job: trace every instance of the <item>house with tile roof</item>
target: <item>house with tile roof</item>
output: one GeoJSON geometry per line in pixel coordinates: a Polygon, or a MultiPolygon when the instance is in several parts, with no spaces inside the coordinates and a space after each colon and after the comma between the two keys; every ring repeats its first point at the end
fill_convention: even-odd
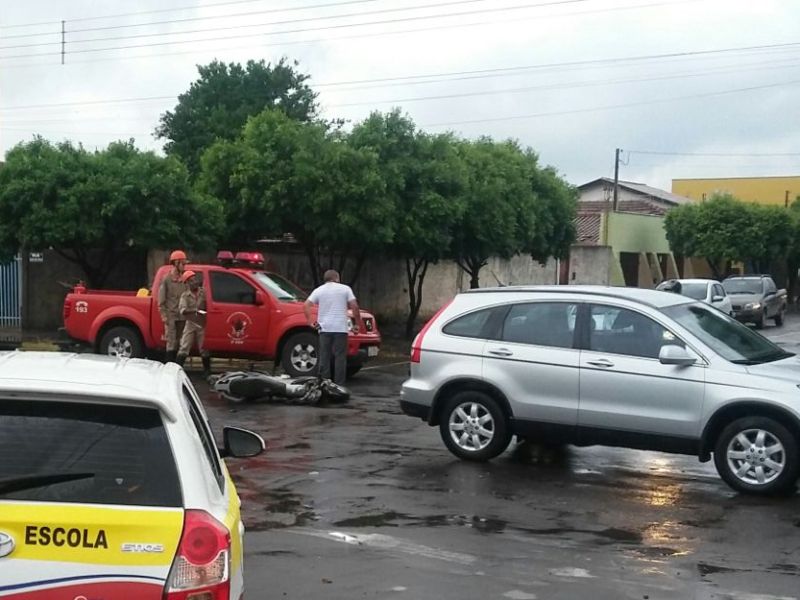
{"type": "Polygon", "coordinates": [[[673,208],[693,200],[641,183],[619,180],[617,206],[613,206],[614,181],[609,178],[600,178],[578,186],[580,194],[576,218],[576,241],[571,251],[570,260],[562,279],[571,284],[586,283],[643,287],[654,287],[666,278],[705,276],[707,268],[703,261],[674,256],[669,246],[663,224],[665,215],[673,208]]]}

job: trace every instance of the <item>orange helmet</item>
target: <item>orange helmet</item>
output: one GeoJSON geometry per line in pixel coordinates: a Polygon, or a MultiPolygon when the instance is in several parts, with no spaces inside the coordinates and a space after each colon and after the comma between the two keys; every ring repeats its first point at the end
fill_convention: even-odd
{"type": "Polygon", "coordinates": [[[188,270],[181,275],[180,280],[183,283],[188,283],[196,274],[194,271],[188,270]]]}
{"type": "Polygon", "coordinates": [[[169,261],[171,263],[180,260],[188,260],[187,256],[185,252],[181,250],[175,250],[170,254],[169,261]]]}

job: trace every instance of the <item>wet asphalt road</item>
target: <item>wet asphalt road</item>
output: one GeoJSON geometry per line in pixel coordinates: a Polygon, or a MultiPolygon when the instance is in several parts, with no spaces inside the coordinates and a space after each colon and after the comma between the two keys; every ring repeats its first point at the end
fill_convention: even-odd
{"type": "MultiPolygon", "coordinates": [[[[763,600],[800,598],[800,497],[765,499],[740,496],[723,484],[712,467],[691,457],[611,448],[513,449],[488,464],[459,462],[446,451],[435,428],[400,414],[396,398],[407,367],[398,365],[365,370],[351,384],[355,397],[345,406],[316,407],[263,404],[232,407],[209,395],[206,404],[215,429],[229,423],[260,431],[270,444],[267,453],[256,460],[229,462],[243,501],[243,513],[247,527],[245,575],[248,599],[506,599],[519,600],[632,599],[763,600]]],[[[769,336],[790,346],[800,342],[800,319],[794,318],[785,327],[765,330],[769,336]]]]}

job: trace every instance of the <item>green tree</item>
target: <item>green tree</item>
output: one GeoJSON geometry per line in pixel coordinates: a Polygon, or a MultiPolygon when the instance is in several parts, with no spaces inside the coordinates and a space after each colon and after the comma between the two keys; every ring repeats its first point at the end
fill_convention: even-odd
{"type": "Polygon", "coordinates": [[[790,207],[788,214],[792,233],[787,258],[788,289],[790,301],[798,296],[798,272],[800,269],[800,196],[798,196],[790,207]]]}
{"type": "Polygon", "coordinates": [[[793,234],[792,224],[784,208],[773,206],[765,206],[742,202],[729,194],[716,194],[706,202],[683,205],[669,212],[665,219],[666,235],[673,251],[678,255],[704,257],[716,278],[724,278],[732,261],[749,263],[758,271],[768,268],[773,260],[785,259],[789,253],[793,234]]]}
{"type": "Polygon", "coordinates": [[[260,61],[248,61],[245,66],[235,63],[226,64],[218,61],[198,67],[199,77],[184,94],[179,95],[176,107],[162,116],[155,135],[166,140],[165,151],[183,160],[194,177],[199,170],[201,154],[217,140],[233,140],[238,137],[248,118],[258,114],[268,108],[280,108],[291,118],[303,121],[311,120],[317,114],[316,95],[307,84],[309,76],[297,71],[298,64],[282,59],[274,65],[260,61]]]}
{"type": "Polygon", "coordinates": [[[349,138],[349,143],[355,148],[372,150],[378,157],[380,172],[385,184],[385,201],[395,208],[395,236],[387,253],[404,261],[406,270],[409,310],[406,323],[406,336],[411,337],[423,298],[423,286],[429,265],[447,256],[455,221],[462,213],[460,199],[466,180],[466,171],[455,150],[453,137],[449,135],[427,135],[416,130],[413,121],[398,110],[384,114],[374,113],[366,120],[355,126],[349,138]]]}
{"type": "Polygon", "coordinates": [[[221,215],[221,206],[213,200],[192,195],[185,167],[178,160],[136,150],[132,142],[116,142],[103,151],[91,152],[67,142],[55,145],[39,138],[17,146],[8,153],[4,167],[0,171],[0,258],[9,258],[21,249],[37,250],[51,248],[67,259],[80,266],[92,287],[102,287],[109,274],[126,254],[136,249],[175,246],[199,247],[212,244],[221,215]]]}
{"type": "Polygon", "coordinates": [[[575,190],[560,178],[553,168],[539,168],[537,155],[529,150],[523,151],[515,141],[497,143],[486,137],[473,142],[462,141],[458,146],[460,154],[466,165],[469,180],[462,198],[464,206],[461,216],[455,223],[450,252],[459,266],[470,276],[470,288],[479,288],[479,273],[493,255],[507,259],[525,253],[543,263],[550,257],[563,257],[574,239],[575,190]]]}
{"type": "Polygon", "coordinates": [[[339,133],[320,123],[301,123],[278,111],[268,110],[249,121],[240,139],[230,142],[218,141],[203,157],[199,188],[205,194],[222,200],[225,208],[227,237],[241,244],[271,234],[291,233],[304,249],[316,285],[321,282],[321,274],[327,268],[337,268],[349,283],[355,283],[367,256],[378,251],[391,241],[394,233],[393,206],[386,198],[375,153],[350,147],[339,133]]]}

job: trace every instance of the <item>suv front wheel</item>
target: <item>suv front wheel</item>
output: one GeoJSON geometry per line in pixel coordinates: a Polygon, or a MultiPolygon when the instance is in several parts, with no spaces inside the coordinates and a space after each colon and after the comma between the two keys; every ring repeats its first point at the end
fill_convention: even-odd
{"type": "Polygon", "coordinates": [[[440,420],[440,434],[449,451],[459,458],[476,461],[485,461],[500,455],[508,446],[511,439],[507,418],[497,402],[491,396],[479,391],[468,390],[457,393],[446,401],[443,407],[440,420]]]}
{"type": "Polygon", "coordinates": [[[798,477],[798,441],[791,432],[775,420],[765,417],[745,417],[733,421],[722,431],[715,446],[714,459],[717,470],[724,481],[739,492],[758,494],[775,494],[785,492],[794,487],[798,477]]]}

